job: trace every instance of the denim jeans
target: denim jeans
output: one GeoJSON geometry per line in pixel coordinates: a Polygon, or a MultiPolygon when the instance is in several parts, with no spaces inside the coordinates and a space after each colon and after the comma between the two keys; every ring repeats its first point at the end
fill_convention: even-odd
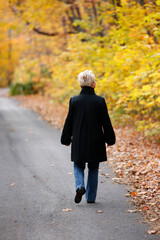
{"type": "MultiPolygon", "coordinates": [[[[90,170],[88,165],[88,175],[86,190],[86,200],[89,201],[95,201],[97,193],[98,181],[98,170],[99,166],[97,164],[97,168],[92,170],[91,169],[90,170]]],[[[80,168],[75,162],[74,165],[74,170],[75,182],[76,190],[80,187],[84,187],[85,189],[84,178],[84,168],[80,168]]]]}

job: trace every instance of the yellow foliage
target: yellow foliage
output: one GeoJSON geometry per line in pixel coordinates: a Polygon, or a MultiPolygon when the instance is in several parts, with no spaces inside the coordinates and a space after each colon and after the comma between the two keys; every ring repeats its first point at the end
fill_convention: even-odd
{"type": "Polygon", "coordinates": [[[95,74],[97,84],[96,93],[106,98],[109,108],[115,121],[126,123],[136,122],[138,129],[144,131],[146,135],[155,135],[159,133],[160,105],[160,31],[158,27],[160,19],[159,7],[149,2],[145,7],[140,5],[135,2],[121,1],[121,7],[113,5],[111,1],[95,1],[96,15],[90,1],[78,0],[75,5],[69,4],[64,1],[54,0],[38,1],[28,0],[20,1],[19,6],[16,0],[11,0],[8,6],[5,1],[0,0],[0,16],[2,16],[0,23],[0,78],[7,83],[10,76],[13,82],[22,82],[33,81],[38,82],[44,86],[44,94],[49,95],[68,105],[69,98],[80,91],[77,79],[79,73],[87,69],[91,69],[95,74]],[[40,32],[57,33],[54,37],[43,36],[36,32],[35,29],[40,32]],[[12,36],[9,37],[9,32],[12,28],[12,36]],[[67,34],[68,31],[75,34],[67,34]],[[16,9],[16,14],[12,11],[16,9]],[[1,13],[5,11],[6,15],[1,13]],[[78,14],[78,10],[80,13],[80,18],[78,14]]]}

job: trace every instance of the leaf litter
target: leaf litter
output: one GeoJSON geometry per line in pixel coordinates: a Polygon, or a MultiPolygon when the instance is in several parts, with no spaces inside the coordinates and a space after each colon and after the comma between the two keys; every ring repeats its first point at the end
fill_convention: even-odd
{"type": "Polygon", "coordinates": [[[150,222],[152,229],[152,234],[156,233],[160,234],[160,149],[160,145],[153,140],[147,140],[142,134],[137,132],[132,128],[127,127],[123,128],[116,129],[116,135],[117,143],[113,146],[107,148],[108,162],[112,168],[115,173],[116,177],[111,179],[119,183],[126,184],[128,187],[128,193],[124,196],[130,197],[129,201],[133,203],[137,207],[133,210],[128,210],[128,212],[132,213],[140,211],[144,217],[146,221],[150,222]]]}

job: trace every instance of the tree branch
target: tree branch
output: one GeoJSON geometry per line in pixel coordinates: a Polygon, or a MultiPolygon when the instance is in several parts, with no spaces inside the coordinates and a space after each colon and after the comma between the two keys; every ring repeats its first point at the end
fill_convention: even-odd
{"type": "MultiPolygon", "coordinates": [[[[49,33],[51,32],[46,32],[37,27],[33,27],[33,28],[32,30],[37,33],[41,35],[46,35],[44,36],[52,37],[56,36],[61,35],[61,36],[65,34],[74,34],[78,32],[74,31],[67,31],[63,33],[55,32],[53,32],[49,33]]],[[[15,15],[19,17],[19,15],[22,15],[22,12],[21,12],[16,8],[15,7],[10,5],[10,8],[15,15]]],[[[32,24],[27,20],[24,20],[26,25],[28,26],[32,24]]]]}

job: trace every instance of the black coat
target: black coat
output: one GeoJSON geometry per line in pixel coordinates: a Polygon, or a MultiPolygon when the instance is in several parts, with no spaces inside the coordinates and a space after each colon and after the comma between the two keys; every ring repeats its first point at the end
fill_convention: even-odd
{"type": "Polygon", "coordinates": [[[63,129],[61,137],[61,143],[65,145],[72,143],[71,148],[71,161],[72,161],[78,164],[82,164],[86,162],[93,164],[96,164],[107,160],[105,143],[112,146],[115,142],[115,135],[108,113],[106,104],[105,99],[101,97],[96,95],[93,88],[89,87],[83,87],[79,95],[71,98],[69,104],[69,109],[68,113],[63,129]]]}

